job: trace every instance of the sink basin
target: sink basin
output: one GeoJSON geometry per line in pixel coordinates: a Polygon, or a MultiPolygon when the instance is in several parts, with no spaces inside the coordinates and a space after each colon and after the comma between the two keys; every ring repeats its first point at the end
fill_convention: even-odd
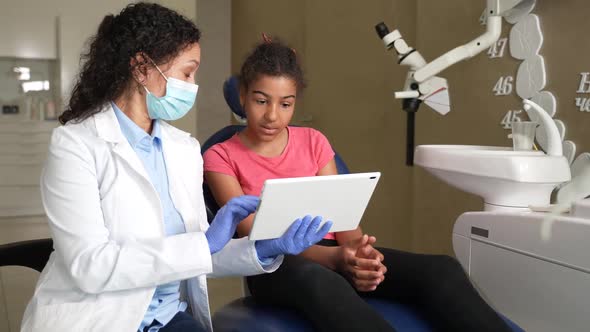
{"type": "Polygon", "coordinates": [[[438,178],[452,186],[483,198],[485,203],[485,210],[491,210],[507,208],[527,208],[532,205],[537,206],[549,205],[551,193],[556,186],[571,179],[569,164],[565,157],[547,155],[541,151],[515,151],[511,148],[501,147],[462,145],[422,145],[415,148],[414,163],[422,167],[438,178]]]}

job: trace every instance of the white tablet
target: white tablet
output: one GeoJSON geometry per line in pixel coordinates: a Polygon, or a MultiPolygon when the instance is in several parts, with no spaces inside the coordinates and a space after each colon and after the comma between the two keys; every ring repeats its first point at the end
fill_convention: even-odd
{"type": "Polygon", "coordinates": [[[249,240],[260,240],[280,237],[297,218],[301,218],[307,215],[323,217],[323,222],[331,220],[333,225],[330,231],[334,232],[352,230],[358,226],[380,177],[380,172],[364,173],[306,177],[275,179],[266,180],[260,197],[261,200],[254,217],[253,226],[249,236],[249,240]]]}

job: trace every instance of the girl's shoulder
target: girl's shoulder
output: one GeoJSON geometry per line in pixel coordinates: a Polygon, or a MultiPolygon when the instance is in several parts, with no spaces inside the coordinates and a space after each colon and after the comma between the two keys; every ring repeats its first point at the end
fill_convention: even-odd
{"type": "Polygon", "coordinates": [[[289,126],[290,135],[292,134],[295,141],[299,141],[303,143],[317,143],[318,141],[322,142],[327,141],[326,137],[323,133],[316,129],[309,127],[289,126]]]}
{"type": "Polygon", "coordinates": [[[217,154],[222,153],[225,155],[231,155],[231,154],[241,150],[241,144],[237,135],[238,134],[234,134],[233,136],[226,140],[215,144],[210,147],[204,153],[204,157],[213,153],[211,152],[216,152],[217,154]]]}
{"type": "Polygon", "coordinates": [[[324,137],[324,135],[318,130],[314,128],[308,127],[293,126],[289,126],[289,131],[293,134],[300,136],[305,136],[311,138],[320,137],[324,137]]]}

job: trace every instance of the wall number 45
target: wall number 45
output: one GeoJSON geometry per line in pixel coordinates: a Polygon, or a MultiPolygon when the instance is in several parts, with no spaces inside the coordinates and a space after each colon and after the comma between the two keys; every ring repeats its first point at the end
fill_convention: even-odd
{"type": "Polygon", "coordinates": [[[497,96],[501,96],[508,95],[512,92],[513,88],[513,77],[511,76],[507,76],[505,77],[500,77],[498,81],[496,83],[493,89],[494,95],[497,96]]]}
{"type": "Polygon", "coordinates": [[[516,122],[521,121],[521,119],[518,115],[522,113],[522,110],[509,110],[502,119],[500,123],[501,126],[505,129],[511,129],[511,126],[512,122],[516,122]]]}

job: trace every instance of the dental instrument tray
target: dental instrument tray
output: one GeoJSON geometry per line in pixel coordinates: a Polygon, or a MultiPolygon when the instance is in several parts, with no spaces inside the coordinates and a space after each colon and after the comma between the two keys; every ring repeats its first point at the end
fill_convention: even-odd
{"type": "Polygon", "coordinates": [[[275,179],[266,180],[260,197],[260,203],[255,214],[253,225],[249,238],[251,240],[259,240],[275,238],[282,236],[292,223],[298,218],[302,218],[307,215],[323,217],[322,224],[328,220],[334,222],[329,232],[334,232],[352,230],[357,228],[381,175],[379,172],[365,173],[275,179]]]}

